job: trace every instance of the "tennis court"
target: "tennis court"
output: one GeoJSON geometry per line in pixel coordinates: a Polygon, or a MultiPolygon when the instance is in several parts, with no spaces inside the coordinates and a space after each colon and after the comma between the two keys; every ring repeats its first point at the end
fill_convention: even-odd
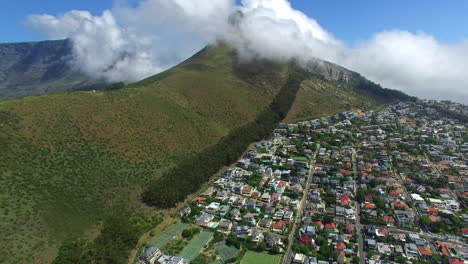
{"type": "Polygon", "coordinates": [[[194,237],[184,249],[180,252],[179,256],[183,258],[187,259],[191,261],[196,258],[196,257],[205,246],[211,239],[213,236],[213,232],[210,232],[202,231],[194,237]]]}
{"type": "Polygon", "coordinates": [[[221,242],[217,244],[216,243],[215,248],[218,254],[224,262],[229,259],[231,259],[238,256],[239,250],[235,247],[226,245],[225,242],[221,242]]]}
{"type": "Polygon", "coordinates": [[[187,228],[189,224],[179,222],[179,223],[176,224],[170,227],[151,238],[146,242],[149,245],[153,245],[159,248],[163,247],[166,243],[174,237],[182,233],[183,230],[187,228]]]}

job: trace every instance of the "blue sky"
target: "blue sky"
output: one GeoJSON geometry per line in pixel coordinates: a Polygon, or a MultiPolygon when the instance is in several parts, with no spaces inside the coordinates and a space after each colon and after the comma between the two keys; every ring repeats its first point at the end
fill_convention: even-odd
{"type": "MultiPolygon", "coordinates": [[[[359,41],[368,39],[378,32],[393,29],[401,29],[413,32],[423,31],[432,35],[442,42],[453,43],[468,39],[468,1],[462,0],[441,1],[437,0],[390,0],[386,1],[366,0],[291,0],[294,7],[314,18],[326,29],[340,39],[345,41],[349,44],[353,44],[359,41]]],[[[73,9],[88,10],[97,15],[105,9],[112,8],[114,0],[82,0],[78,1],[54,0],[0,0],[0,42],[14,42],[39,40],[43,38],[31,32],[22,24],[28,14],[50,14],[54,15],[66,12],[73,9]]]]}

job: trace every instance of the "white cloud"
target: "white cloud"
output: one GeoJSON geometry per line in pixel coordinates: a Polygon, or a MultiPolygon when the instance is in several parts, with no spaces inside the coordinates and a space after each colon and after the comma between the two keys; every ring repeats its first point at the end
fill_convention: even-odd
{"type": "Polygon", "coordinates": [[[357,47],[348,47],[321,26],[316,20],[293,8],[288,0],[243,0],[240,6],[236,6],[234,0],[143,0],[135,7],[116,6],[112,11],[106,11],[100,16],[93,16],[87,11],[71,11],[60,16],[42,15],[32,15],[28,20],[30,26],[52,38],[70,38],[74,41],[75,64],[92,76],[105,78],[112,81],[135,81],[166,69],[184,60],[208,43],[221,39],[232,44],[244,58],[259,57],[285,60],[295,58],[306,60],[319,58],[333,62],[359,72],[370,79],[386,87],[400,89],[410,94],[426,98],[449,99],[468,103],[468,74],[463,73],[468,67],[468,42],[455,45],[444,45],[431,36],[423,33],[414,33],[398,30],[389,31],[376,34],[372,39],[363,41],[357,47]]]}
{"type": "Polygon", "coordinates": [[[364,42],[354,49],[350,51],[347,58],[339,62],[346,66],[363,74],[370,79],[381,83],[385,86],[401,90],[405,92],[425,98],[446,99],[468,103],[468,75],[466,71],[468,67],[468,42],[455,45],[445,45],[439,42],[431,36],[423,33],[414,34],[406,31],[395,30],[377,34],[373,39],[364,42]]]}

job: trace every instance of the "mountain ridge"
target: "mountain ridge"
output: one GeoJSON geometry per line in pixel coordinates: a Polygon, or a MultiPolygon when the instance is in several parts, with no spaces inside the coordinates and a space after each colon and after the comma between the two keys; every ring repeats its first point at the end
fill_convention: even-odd
{"type": "Polygon", "coordinates": [[[71,64],[73,57],[71,40],[65,39],[63,40],[56,40],[32,42],[6,43],[0,43],[0,99],[11,99],[35,95],[71,91],[96,89],[105,85],[105,81],[91,79],[78,69],[71,64]]]}
{"type": "MultiPolygon", "coordinates": [[[[114,90],[58,93],[0,101],[0,145],[3,150],[0,155],[0,214],[5,216],[0,225],[5,235],[0,238],[0,259],[8,263],[29,263],[33,257],[36,263],[50,263],[57,253],[57,249],[66,238],[81,237],[87,232],[98,229],[101,220],[114,215],[118,212],[142,218],[153,215],[139,201],[138,197],[149,182],[175,167],[183,160],[215,145],[232,131],[256,120],[259,116],[272,102],[285,85],[289,76],[295,71],[291,64],[260,60],[239,63],[234,50],[226,45],[208,46],[186,61],[167,71],[138,82],[114,90]],[[25,249],[33,253],[28,256],[21,255],[25,249]]],[[[326,80],[325,76],[312,71],[311,77],[301,83],[286,120],[292,122],[362,107],[376,109],[384,105],[410,98],[403,96],[399,99],[397,94],[389,97],[375,85],[361,87],[365,81],[326,80]],[[375,91],[383,93],[375,96],[375,91]]]]}

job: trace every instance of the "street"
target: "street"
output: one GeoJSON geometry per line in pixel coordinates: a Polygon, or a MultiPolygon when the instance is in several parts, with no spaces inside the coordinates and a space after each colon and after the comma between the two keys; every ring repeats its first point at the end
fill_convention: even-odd
{"type": "Polygon", "coordinates": [[[310,168],[309,173],[304,191],[304,195],[303,196],[298,210],[297,215],[294,219],[291,231],[288,237],[288,245],[283,258],[283,264],[287,264],[291,262],[292,256],[292,245],[294,241],[294,238],[296,233],[298,221],[301,219],[304,211],[304,207],[307,202],[307,199],[311,182],[312,182],[313,175],[315,170],[315,159],[318,152],[320,148],[320,144],[317,144],[317,149],[314,153],[313,157],[310,163],[310,168]]]}

